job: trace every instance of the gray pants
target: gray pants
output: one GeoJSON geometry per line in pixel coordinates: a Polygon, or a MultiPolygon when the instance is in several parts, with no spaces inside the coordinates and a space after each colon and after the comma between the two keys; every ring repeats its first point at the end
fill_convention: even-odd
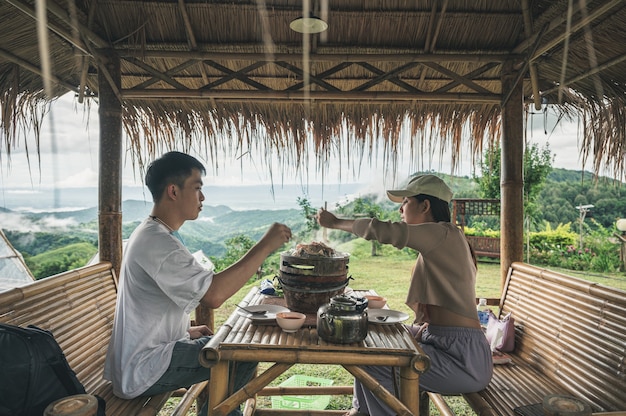
{"type": "MultiPolygon", "coordinates": [[[[475,392],[484,389],[491,379],[493,367],[490,347],[482,330],[478,329],[459,327],[446,327],[430,325],[423,331],[421,346],[431,361],[430,369],[419,377],[420,390],[435,392],[445,394],[455,394],[475,392]]],[[[392,416],[396,414],[391,409],[361,384],[359,380],[355,378],[353,405],[359,412],[375,416],[392,416]]],[[[399,381],[399,372],[397,368],[378,366],[365,366],[364,369],[387,389],[397,395],[396,387],[399,381]]]]}
{"type": "MultiPolygon", "coordinates": [[[[210,369],[200,365],[198,357],[204,345],[210,340],[211,336],[206,336],[192,340],[180,341],[176,343],[170,363],[169,367],[163,375],[155,384],[142,394],[142,396],[149,396],[182,388],[187,388],[192,385],[202,381],[210,379],[210,369]]],[[[257,362],[232,362],[230,368],[231,375],[234,375],[234,391],[238,390],[250,380],[254,376],[257,366],[257,362]]],[[[208,414],[208,408],[205,404],[197,413],[202,416],[208,414]]],[[[236,409],[228,415],[231,416],[238,416],[242,414],[240,409],[236,409]]]]}

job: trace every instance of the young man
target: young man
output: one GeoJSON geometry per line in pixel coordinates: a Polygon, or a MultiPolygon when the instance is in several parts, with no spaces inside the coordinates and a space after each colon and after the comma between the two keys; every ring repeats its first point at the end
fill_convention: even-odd
{"type": "MultiPolygon", "coordinates": [[[[105,366],[105,379],[112,381],[114,394],[124,398],[152,395],[185,387],[210,378],[210,369],[200,366],[198,359],[199,353],[212,334],[207,326],[190,327],[190,313],[200,304],[210,308],[217,308],[240,289],[256,272],[268,255],[290,240],[292,231],[283,224],[274,223],[262,238],[240,260],[219,273],[208,272],[197,262],[181,240],[178,231],[185,221],[197,219],[205,198],[202,192],[202,178],[206,169],[196,158],[180,152],[169,152],[153,162],[147,170],[145,182],[152,195],[154,204],[151,215],[134,230],[126,246],[121,268],[115,319],[105,366]]],[[[252,377],[257,363],[240,363],[236,370],[235,388],[239,388],[252,377]]]]}

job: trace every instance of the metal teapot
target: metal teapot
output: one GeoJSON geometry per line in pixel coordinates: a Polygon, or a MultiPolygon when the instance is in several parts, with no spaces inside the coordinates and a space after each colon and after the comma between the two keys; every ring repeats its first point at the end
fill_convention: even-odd
{"type": "Polygon", "coordinates": [[[349,343],[360,342],[367,336],[368,326],[368,319],[367,310],[368,300],[364,298],[359,298],[352,296],[338,295],[330,299],[330,303],[323,305],[318,309],[317,316],[317,327],[318,335],[327,342],[344,344],[349,343]]]}

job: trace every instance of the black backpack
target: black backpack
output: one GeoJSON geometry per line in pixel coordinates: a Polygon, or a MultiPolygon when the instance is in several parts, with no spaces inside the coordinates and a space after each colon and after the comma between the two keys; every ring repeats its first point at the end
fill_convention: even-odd
{"type": "MultiPolygon", "coordinates": [[[[56,400],[67,396],[86,393],[84,388],[69,365],[63,352],[51,333],[32,325],[24,328],[0,323],[0,416],[42,416],[46,407],[56,400]]],[[[99,406],[98,415],[104,415],[105,401],[98,397],[99,406]]]]}

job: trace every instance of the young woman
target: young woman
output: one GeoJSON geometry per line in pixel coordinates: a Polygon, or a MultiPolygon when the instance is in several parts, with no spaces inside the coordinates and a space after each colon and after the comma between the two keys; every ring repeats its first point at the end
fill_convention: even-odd
{"type": "MultiPolygon", "coordinates": [[[[341,219],[322,208],[317,215],[318,223],[323,227],[351,232],[368,240],[373,240],[392,245],[399,249],[410,247],[419,253],[411,278],[406,303],[415,313],[415,322],[420,324],[410,328],[426,354],[430,357],[431,363],[430,369],[420,377],[420,389],[444,394],[476,392],[486,387],[492,376],[492,353],[479,324],[475,302],[476,263],[474,254],[462,231],[451,222],[449,204],[453,193],[443,180],[433,175],[419,175],[411,179],[405,189],[386,191],[390,200],[400,203],[401,222],[385,222],[374,219],[341,219]]],[[[347,415],[392,416],[394,412],[355,379],[353,408],[347,415]]],[[[399,373],[392,368],[370,366],[365,369],[392,393],[399,373]]]]}

